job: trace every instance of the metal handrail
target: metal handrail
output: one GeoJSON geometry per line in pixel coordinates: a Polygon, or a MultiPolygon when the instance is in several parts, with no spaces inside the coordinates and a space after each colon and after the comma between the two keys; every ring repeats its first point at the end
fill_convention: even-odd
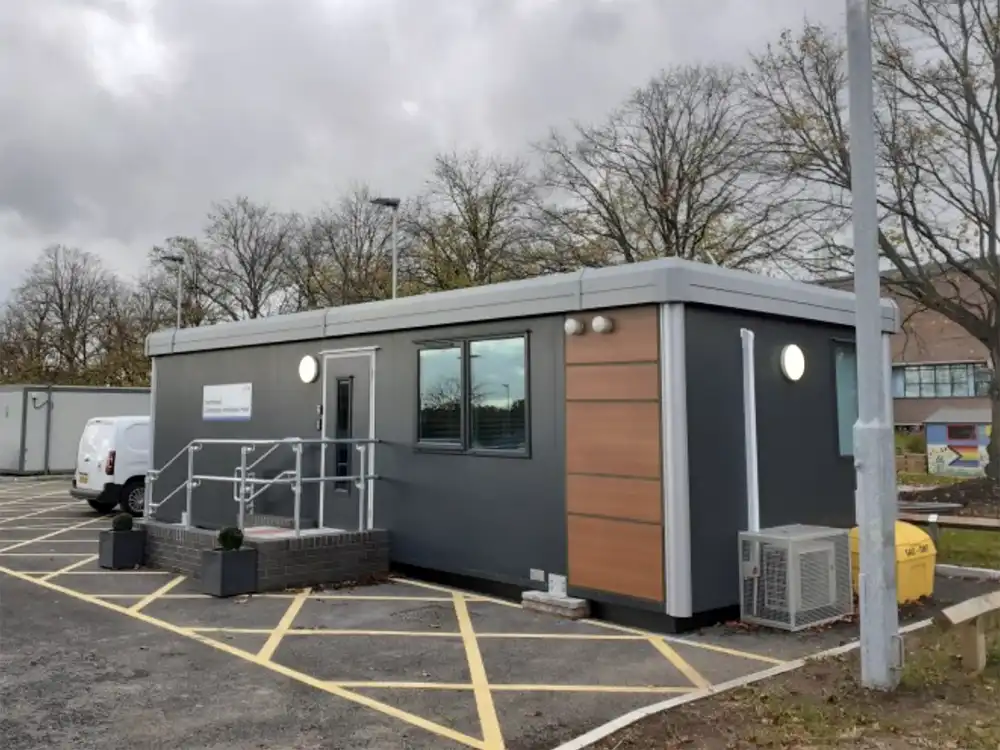
{"type": "Polygon", "coordinates": [[[244,528],[247,507],[253,508],[253,501],[271,485],[291,485],[294,495],[294,530],[297,537],[301,532],[301,493],[303,484],[315,484],[352,482],[359,491],[359,530],[365,527],[366,497],[370,497],[372,481],[379,476],[365,471],[367,455],[379,439],[330,438],[290,438],[268,440],[260,439],[205,438],[192,440],[158,470],[148,470],[147,477],[146,517],[152,518],[158,508],[182,490],[186,490],[186,509],[181,522],[190,529],[193,507],[193,490],[206,481],[229,483],[234,486],[234,498],[239,504],[239,528],[244,528]],[[302,477],[302,449],[304,445],[338,445],[354,445],[360,454],[361,475],[329,477],[324,474],[318,477],[302,477]],[[194,474],[194,454],[206,445],[238,445],[241,449],[241,461],[233,476],[194,474]],[[283,471],[271,479],[256,478],[249,472],[281,446],[290,446],[295,454],[296,469],[283,471]],[[188,477],[157,503],[152,501],[152,486],[164,470],[186,453],[188,461],[188,477]],[[247,464],[247,454],[264,445],[271,447],[251,464],[247,464]],[[260,488],[248,494],[255,486],[260,488]]]}

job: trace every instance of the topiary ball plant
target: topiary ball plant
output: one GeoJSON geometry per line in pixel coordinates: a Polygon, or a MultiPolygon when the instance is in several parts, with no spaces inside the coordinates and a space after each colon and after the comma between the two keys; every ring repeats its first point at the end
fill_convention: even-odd
{"type": "Polygon", "coordinates": [[[113,517],[112,522],[112,530],[121,532],[130,531],[133,529],[133,516],[129,513],[120,513],[113,517]]]}
{"type": "Polygon", "coordinates": [[[218,535],[218,543],[222,550],[229,551],[235,551],[241,548],[244,540],[244,534],[240,529],[233,527],[226,527],[221,530],[218,535]]]}

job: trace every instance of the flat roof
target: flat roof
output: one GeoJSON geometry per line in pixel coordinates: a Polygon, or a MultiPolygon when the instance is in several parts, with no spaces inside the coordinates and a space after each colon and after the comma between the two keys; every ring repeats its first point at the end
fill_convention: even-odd
{"type": "MultiPolygon", "coordinates": [[[[542,316],[656,303],[690,303],[848,326],[854,326],[854,293],[808,283],[779,279],[672,258],[599,268],[469,288],[200,327],[161,330],[147,337],[146,354],[153,356],[349,336],[372,333],[454,325],[464,323],[542,316]]],[[[893,301],[882,298],[882,331],[892,333],[898,330],[898,309],[893,301]]]]}
{"type": "Polygon", "coordinates": [[[28,390],[33,391],[72,392],[105,393],[151,393],[151,388],[147,386],[114,386],[80,385],[55,385],[33,384],[5,384],[0,386],[0,392],[8,392],[28,390]]]}
{"type": "Polygon", "coordinates": [[[967,424],[974,423],[989,424],[992,420],[991,409],[987,407],[942,407],[931,414],[925,419],[923,423],[967,424]]]}

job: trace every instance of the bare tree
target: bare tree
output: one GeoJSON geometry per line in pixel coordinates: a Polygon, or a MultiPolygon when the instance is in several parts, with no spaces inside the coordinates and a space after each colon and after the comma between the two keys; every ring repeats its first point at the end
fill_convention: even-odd
{"type": "MultiPolygon", "coordinates": [[[[306,219],[295,250],[288,257],[287,275],[290,286],[290,306],[299,310],[351,304],[388,298],[391,294],[391,214],[371,203],[373,194],[364,186],[355,188],[335,205],[326,207],[317,214],[306,219]]],[[[400,237],[400,266],[405,266],[407,254],[404,237],[400,237]]]]}
{"type": "Polygon", "coordinates": [[[678,257],[740,268],[757,268],[795,247],[790,232],[800,226],[782,205],[765,199],[774,188],[754,169],[754,155],[747,146],[747,124],[740,75],[735,69],[692,66],[666,70],[637,91],[600,126],[577,125],[571,138],[554,131],[539,148],[545,160],[545,183],[555,192],[547,213],[550,220],[576,241],[575,251],[585,251],[580,263],[635,262],[657,257],[678,257]]]}
{"type": "Polygon", "coordinates": [[[100,353],[91,370],[90,383],[113,386],[148,386],[150,382],[150,365],[145,353],[146,336],[163,326],[164,319],[172,320],[172,309],[165,306],[157,296],[156,287],[149,283],[149,278],[141,278],[134,285],[116,277],[109,283],[110,291],[102,316],[102,323],[96,335],[100,353]]]}
{"type": "Polygon", "coordinates": [[[159,327],[173,327],[176,319],[177,288],[176,267],[164,261],[163,256],[177,256],[183,258],[182,272],[182,325],[187,328],[217,323],[229,316],[214,301],[220,286],[213,277],[216,267],[213,263],[215,259],[203,245],[194,238],[181,236],[167,238],[163,246],[155,246],[149,254],[149,270],[140,283],[147,290],[150,297],[144,303],[155,307],[163,317],[159,321],[159,327]]]}
{"type": "MultiPolygon", "coordinates": [[[[995,0],[893,0],[877,3],[874,15],[880,221],[879,250],[892,272],[885,279],[897,294],[956,322],[990,351],[994,375],[991,388],[993,435],[1000,437],[1000,385],[996,375],[1000,360],[1000,260],[997,255],[997,223],[1000,212],[1000,81],[1000,9],[995,0]]],[[[823,212],[826,235],[824,259],[851,268],[851,249],[847,247],[851,170],[845,96],[847,76],[844,42],[840,35],[809,25],[800,34],[785,33],[777,44],[755,59],[749,83],[757,124],[757,145],[769,170],[807,187],[810,206],[823,212]]],[[[990,476],[1000,477],[997,440],[990,445],[990,476]]]]}
{"type": "Polygon", "coordinates": [[[255,203],[243,196],[231,201],[215,204],[208,217],[204,246],[204,273],[199,281],[199,288],[226,317],[232,320],[262,317],[276,311],[280,305],[287,281],[284,274],[292,244],[299,235],[299,217],[279,213],[265,205],[255,203]]]}
{"type": "Polygon", "coordinates": [[[432,291],[487,284],[530,275],[535,236],[532,208],[536,205],[536,187],[523,162],[470,151],[439,156],[425,194],[420,199],[405,225],[412,243],[413,271],[422,287],[432,291]]]}
{"type": "Polygon", "coordinates": [[[47,383],[56,364],[49,355],[49,345],[51,321],[48,308],[44,306],[26,306],[19,304],[19,294],[16,290],[0,313],[0,383],[47,383]]]}
{"type": "Polygon", "coordinates": [[[100,355],[98,336],[109,297],[112,292],[113,276],[102,267],[96,256],[78,249],[55,245],[47,248],[30,268],[23,283],[15,290],[12,307],[21,324],[20,329],[30,340],[44,345],[43,361],[34,363],[34,369],[49,373],[48,381],[64,383],[87,382],[90,370],[100,355]]]}

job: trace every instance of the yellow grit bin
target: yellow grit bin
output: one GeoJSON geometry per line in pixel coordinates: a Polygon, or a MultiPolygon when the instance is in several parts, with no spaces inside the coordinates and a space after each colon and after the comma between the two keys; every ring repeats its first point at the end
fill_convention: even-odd
{"type": "MultiPolygon", "coordinates": [[[[902,521],[897,521],[895,525],[897,588],[898,603],[902,604],[915,601],[933,595],[936,558],[936,548],[929,534],[916,526],[902,521]]],[[[854,590],[858,594],[859,560],[859,532],[856,526],[850,533],[850,545],[852,561],[852,575],[854,590]]]]}

